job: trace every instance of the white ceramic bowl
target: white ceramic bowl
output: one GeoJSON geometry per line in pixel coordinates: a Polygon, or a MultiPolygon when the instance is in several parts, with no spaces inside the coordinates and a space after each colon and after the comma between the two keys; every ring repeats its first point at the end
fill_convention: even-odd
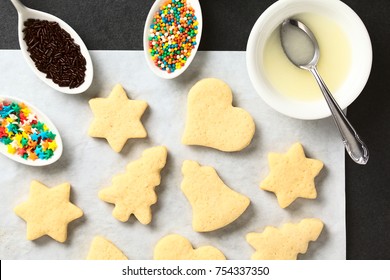
{"type": "Polygon", "coordinates": [[[363,89],[368,79],[371,70],[372,60],[372,48],[370,39],[367,31],[362,21],[352,9],[342,2],[338,0],[279,0],[269,7],[257,20],[250,34],[247,45],[246,56],[247,67],[250,79],[254,87],[258,93],[267,104],[279,112],[288,116],[300,119],[319,119],[327,117],[331,115],[330,111],[324,99],[309,101],[305,101],[289,98],[278,92],[268,81],[264,72],[263,59],[265,44],[272,32],[281,24],[283,20],[298,14],[307,13],[314,13],[331,19],[337,23],[344,31],[351,46],[351,66],[346,78],[337,91],[334,92],[335,98],[342,109],[344,109],[356,99],[363,89]]]}

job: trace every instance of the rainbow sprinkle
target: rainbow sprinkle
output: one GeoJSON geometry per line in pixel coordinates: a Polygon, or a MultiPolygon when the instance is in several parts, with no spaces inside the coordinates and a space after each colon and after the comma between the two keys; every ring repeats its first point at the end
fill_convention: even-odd
{"type": "Polygon", "coordinates": [[[171,73],[178,69],[181,69],[185,64],[192,51],[196,44],[196,36],[198,32],[198,22],[193,8],[187,4],[187,0],[167,0],[156,13],[150,26],[149,37],[149,51],[156,66],[162,70],[171,73]]]}
{"type": "Polygon", "coordinates": [[[21,156],[21,158],[35,161],[36,159],[46,160],[50,159],[53,155],[57,147],[57,144],[55,140],[56,136],[53,132],[51,132],[45,124],[39,121],[35,113],[34,113],[23,103],[0,101],[0,143],[6,144],[8,153],[21,156]]]}

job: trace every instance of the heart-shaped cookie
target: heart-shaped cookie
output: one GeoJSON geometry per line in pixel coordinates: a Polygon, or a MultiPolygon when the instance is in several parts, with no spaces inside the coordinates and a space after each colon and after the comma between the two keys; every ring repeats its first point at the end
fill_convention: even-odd
{"type": "Polygon", "coordinates": [[[255,124],[250,114],[241,108],[232,106],[233,97],[231,90],[227,84],[218,79],[212,78],[208,78],[197,82],[191,89],[188,95],[187,108],[187,115],[185,131],[181,142],[186,145],[197,145],[209,147],[228,152],[239,151],[243,149],[249,145],[253,137],[255,130],[255,124]]]}
{"type": "Polygon", "coordinates": [[[204,246],[194,249],[191,244],[187,239],[180,235],[176,234],[171,234],[166,236],[159,240],[155,247],[154,252],[154,259],[157,260],[224,260],[226,259],[224,255],[221,251],[216,248],[212,246],[204,246]]]}
{"type": "Polygon", "coordinates": [[[101,236],[96,236],[93,240],[87,258],[87,260],[128,260],[128,259],[119,248],[116,247],[112,242],[101,236]]]}

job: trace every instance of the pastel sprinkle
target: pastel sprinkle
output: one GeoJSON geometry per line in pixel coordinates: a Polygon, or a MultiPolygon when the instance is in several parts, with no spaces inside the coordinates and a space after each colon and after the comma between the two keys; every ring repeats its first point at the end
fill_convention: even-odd
{"type": "Polygon", "coordinates": [[[26,160],[28,159],[34,161],[38,159],[47,160],[53,156],[58,144],[55,141],[56,136],[43,122],[39,121],[37,116],[23,103],[0,101],[0,142],[7,146],[7,152],[14,155],[17,155],[26,160]]]}
{"type": "Polygon", "coordinates": [[[167,0],[160,8],[158,12],[154,15],[152,23],[150,26],[149,35],[149,52],[155,65],[162,70],[172,74],[176,69],[181,69],[185,64],[196,44],[196,38],[198,31],[198,24],[193,7],[189,6],[186,0],[167,0]]]}

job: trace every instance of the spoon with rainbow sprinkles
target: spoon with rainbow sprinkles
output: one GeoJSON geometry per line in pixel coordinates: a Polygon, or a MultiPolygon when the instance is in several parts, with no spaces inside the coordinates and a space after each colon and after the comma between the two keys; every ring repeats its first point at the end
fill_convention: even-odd
{"type": "Polygon", "coordinates": [[[18,0],[11,0],[18,13],[18,34],[20,47],[23,55],[26,61],[38,78],[54,89],[61,92],[69,94],[78,94],[87,90],[91,85],[93,78],[93,67],[91,58],[87,48],[82,40],[79,36],[70,26],[60,19],[50,14],[35,10],[26,7],[18,0]]]}
{"type": "Polygon", "coordinates": [[[201,7],[198,0],[156,0],[151,8],[147,17],[144,29],[144,51],[146,60],[149,67],[157,76],[167,79],[172,79],[179,76],[188,68],[195,56],[200,43],[202,30],[202,16],[201,7]]]}
{"type": "Polygon", "coordinates": [[[0,99],[0,152],[9,158],[20,163],[32,166],[43,166],[51,164],[58,160],[62,156],[63,146],[62,141],[59,133],[57,129],[47,116],[33,106],[22,100],[12,97],[2,96],[0,99]]]}

